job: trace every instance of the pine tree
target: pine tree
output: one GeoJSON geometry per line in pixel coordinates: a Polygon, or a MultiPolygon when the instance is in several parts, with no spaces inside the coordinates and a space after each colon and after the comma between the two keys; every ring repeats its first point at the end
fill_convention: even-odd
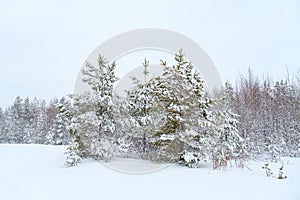
{"type": "Polygon", "coordinates": [[[48,131],[48,127],[46,111],[46,103],[45,101],[42,101],[38,102],[35,113],[34,128],[34,139],[36,144],[44,144],[46,140],[46,134],[48,131]]]}
{"type": "Polygon", "coordinates": [[[93,134],[96,133],[95,128],[94,119],[90,118],[95,115],[89,114],[93,112],[93,104],[90,93],[85,92],[84,94],[68,95],[72,100],[72,106],[70,110],[65,109],[61,110],[65,117],[69,119],[70,123],[68,130],[71,137],[71,141],[70,148],[76,151],[77,155],[83,158],[91,156],[91,142],[93,134]]]}
{"type": "Polygon", "coordinates": [[[4,133],[5,134],[4,130],[5,124],[5,116],[4,111],[3,113],[1,106],[0,109],[0,143],[4,143],[5,141],[5,137],[4,133]]]}
{"type": "Polygon", "coordinates": [[[115,150],[114,143],[115,123],[113,101],[113,84],[118,80],[114,72],[116,66],[115,63],[109,64],[103,57],[99,56],[98,59],[98,66],[95,66],[87,62],[85,68],[81,71],[84,76],[82,80],[89,85],[91,91],[83,94],[75,95],[71,95],[73,102],[73,106],[70,131],[73,141],[77,145],[71,144],[78,150],[77,155],[84,157],[91,156],[95,158],[107,161],[113,159],[115,150]]]}
{"type": "Polygon", "coordinates": [[[143,75],[144,73],[144,78],[143,82],[139,80],[134,77],[132,79],[134,87],[130,91],[126,91],[127,95],[126,99],[122,102],[122,106],[120,120],[119,124],[122,130],[124,139],[126,138],[128,145],[127,151],[131,152],[139,155],[145,158],[149,156],[151,146],[149,143],[149,139],[153,136],[155,129],[156,123],[159,117],[157,111],[154,111],[154,106],[155,101],[150,82],[147,79],[149,62],[145,59],[142,64],[144,68],[143,75]]]}
{"type": "Polygon", "coordinates": [[[265,163],[262,167],[262,169],[264,169],[266,173],[266,174],[269,178],[273,173],[269,167],[269,163],[265,163]]]}
{"type": "Polygon", "coordinates": [[[162,110],[164,116],[160,125],[156,131],[156,139],[152,142],[161,148],[160,149],[158,160],[178,161],[181,158],[186,157],[183,155],[190,153],[199,155],[203,153],[200,144],[200,139],[208,140],[207,135],[200,128],[210,121],[208,118],[209,113],[208,109],[211,104],[211,100],[205,96],[204,83],[199,74],[194,68],[193,65],[185,60],[181,49],[178,54],[175,54],[175,60],[177,64],[169,67],[163,60],[162,65],[164,68],[163,75],[151,80],[152,89],[154,94],[157,99],[157,106],[159,110],[162,110]]]}
{"type": "Polygon", "coordinates": [[[218,110],[219,111],[215,111],[214,115],[216,118],[216,122],[217,128],[216,133],[216,139],[215,144],[213,150],[213,164],[214,169],[222,168],[227,166],[227,161],[235,160],[238,167],[244,167],[243,162],[246,155],[246,150],[245,146],[244,139],[239,135],[237,127],[238,124],[237,115],[232,113],[231,111],[227,110],[222,111],[218,110]]]}
{"type": "Polygon", "coordinates": [[[17,97],[14,102],[13,105],[8,108],[7,111],[6,116],[7,114],[6,121],[6,134],[7,142],[10,143],[22,143],[22,140],[24,133],[23,129],[25,125],[23,119],[24,114],[23,105],[23,100],[21,97],[17,97]]]}
{"type": "Polygon", "coordinates": [[[243,163],[247,155],[246,146],[245,140],[240,136],[238,128],[239,122],[238,120],[239,116],[232,111],[232,109],[236,103],[235,101],[233,88],[230,83],[226,82],[224,87],[216,94],[214,110],[213,109],[212,115],[215,124],[212,127],[214,133],[214,142],[212,150],[212,154],[213,166],[216,170],[227,166],[228,162],[231,162],[231,160],[235,160],[236,165],[239,167],[244,167],[243,163]]]}
{"type": "Polygon", "coordinates": [[[65,115],[65,110],[69,110],[71,109],[71,105],[69,101],[65,100],[67,99],[63,97],[56,106],[58,111],[52,123],[51,124],[50,130],[48,132],[46,137],[47,139],[47,144],[56,145],[64,145],[68,144],[70,140],[69,136],[68,127],[70,123],[68,119],[65,115]]]}
{"type": "Polygon", "coordinates": [[[284,174],[283,167],[285,166],[282,165],[279,169],[279,173],[277,178],[280,179],[285,179],[288,177],[284,174]]]}
{"type": "Polygon", "coordinates": [[[79,144],[75,142],[68,146],[68,147],[65,153],[67,155],[64,165],[68,166],[69,167],[78,165],[78,163],[80,163],[82,159],[79,155],[80,153],[78,149],[79,149],[77,145],[79,144]]]}
{"type": "Polygon", "coordinates": [[[24,101],[24,114],[23,118],[24,122],[24,134],[23,139],[22,139],[24,143],[32,143],[34,135],[33,136],[34,132],[34,109],[32,104],[31,103],[29,98],[27,96],[24,101]]]}
{"type": "Polygon", "coordinates": [[[64,105],[70,101],[64,101],[58,104],[58,111],[68,122],[67,130],[68,130],[70,137],[70,143],[65,153],[67,156],[65,161],[65,165],[68,166],[75,166],[79,163],[81,162],[82,158],[86,157],[89,155],[87,152],[85,147],[83,143],[83,139],[80,137],[78,125],[79,127],[80,123],[78,120],[79,113],[78,112],[78,108],[80,108],[76,102],[78,102],[78,96],[80,100],[80,95],[70,95],[73,99],[73,104],[74,104],[78,106],[72,106],[64,105]]]}

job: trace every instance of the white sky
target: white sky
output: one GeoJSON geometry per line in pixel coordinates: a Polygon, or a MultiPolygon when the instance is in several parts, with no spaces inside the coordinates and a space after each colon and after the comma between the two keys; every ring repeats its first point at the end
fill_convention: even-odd
{"type": "Polygon", "coordinates": [[[262,75],[270,74],[275,79],[282,78],[286,72],[286,65],[293,72],[300,67],[300,3],[296,0],[277,0],[221,1],[211,0],[207,1],[191,0],[178,1],[172,0],[130,1],[132,0],[118,1],[110,0],[104,1],[96,0],[74,1],[53,0],[49,1],[33,0],[0,0],[0,107],[7,107],[17,96],[48,99],[55,97],[60,97],[73,92],[76,77],[82,64],[90,53],[101,43],[117,34],[134,29],[143,28],[162,28],[172,30],[185,35],[198,43],[208,54],[215,64],[223,80],[234,80],[240,73],[245,74],[248,67],[252,68],[255,74],[262,75]]]}

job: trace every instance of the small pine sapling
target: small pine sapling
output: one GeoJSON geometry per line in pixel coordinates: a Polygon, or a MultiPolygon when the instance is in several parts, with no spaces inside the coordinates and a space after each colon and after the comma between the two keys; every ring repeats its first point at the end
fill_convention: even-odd
{"type": "Polygon", "coordinates": [[[283,168],[283,164],[279,169],[278,179],[286,179],[287,177],[284,173],[283,168]]]}
{"type": "Polygon", "coordinates": [[[263,169],[265,170],[267,177],[270,177],[273,173],[269,167],[269,163],[265,163],[262,168],[263,169]]]}
{"type": "Polygon", "coordinates": [[[65,153],[67,156],[66,160],[64,164],[64,165],[69,167],[74,166],[75,166],[79,163],[80,163],[82,159],[80,158],[82,157],[78,156],[78,147],[76,147],[77,144],[75,143],[71,145],[67,148],[67,149],[65,153]]]}

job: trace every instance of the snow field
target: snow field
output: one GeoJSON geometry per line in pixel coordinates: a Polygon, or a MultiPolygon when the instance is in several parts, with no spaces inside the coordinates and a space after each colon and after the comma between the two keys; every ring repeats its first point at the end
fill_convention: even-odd
{"type": "MultiPolygon", "coordinates": [[[[263,199],[282,200],[280,199],[296,200],[300,200],[300,174],[298,169],[300,168],[300,159],[290,158],[284,159],[284,171],[288,178],[281,181],[275,177],[268,177],[262,168],[263,162],[254,162],[247,163],[247,167],[243,169],[232,168],[228,168],[224,170],[213,170],[209,165],[199,169],[192,169],[177,165],[172,165],[166,168],[153,173],[143,174],[134,174],[122,173],[111,169],[96,161],[89,159],[85,160],[76,167],[66,167],[63,165],[65,157],[64,153],[66,146],[20,145],[1,145],[0,147],[0,199],[7,200],[16,200],[20,199],[29,200],[56,200],[65,199],[79,200],[122,199],[134,200],[147,199],[151,200],[164,199],[180,200],[185,199],[204,199],[257,200],[263,199]]],[[[271,163],[270,166],[274,176],[278,175],[280,163],[271,163]]],[[[114,162],[126,162],[126,160],[119,160],[114,162]]]]}

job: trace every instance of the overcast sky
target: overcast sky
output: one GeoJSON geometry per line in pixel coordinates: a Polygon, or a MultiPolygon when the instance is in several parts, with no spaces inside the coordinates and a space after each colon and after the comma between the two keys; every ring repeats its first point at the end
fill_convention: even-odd
{"type": "Polygon", "coordinates": [[[207,53],[215,64],[223,80],[234,80],[240,73],[245,74],[248,67],[252,68],[256,75],[269,75],[276,79],[284,77],[287,65],[293,72],[300,67],[300,3],[296,0],[273,0],[225,1],[173,0],[129,1],[97,0],[93,1],[33,0],[0,0],[0,107],[7,107],[17,96],[48,99],[55,97],[60,97],[73,92],[76,77],[82,64],[90,53],[100,44],[110,38],[125,31],[141,28],[162,28],[172,30],[187,36],[198,43],[207,53]]]}

